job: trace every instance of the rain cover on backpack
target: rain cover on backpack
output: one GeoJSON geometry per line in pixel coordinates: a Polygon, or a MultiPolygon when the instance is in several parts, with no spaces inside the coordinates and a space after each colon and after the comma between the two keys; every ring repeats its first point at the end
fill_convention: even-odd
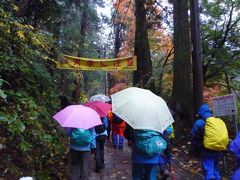
{"type": "Polygon", "coordinates": [[[166,149],[167,145],[166,141],[161,137],[159,133],[152,130],[136,130],[135,132],[134,130],[135,144],[135,145],[139,152],[143,154],[148,157],[163,153],[164,150],[166,149]]]}
{"type": "Polygon", "coordinates": [[[91,140],[91,134],[89,130],[85,130],[80,128],[77,128],[73,130],[70,136],[71,143],[75,144],[76,145],[82,146],[86,146],[90,144],[91,140]]]}
{"type": "Polygon", "coordinates": [[[224,122],[220,118],[210,117],[206,119],[205,130],[204,135],[204,139],[203,144],[205,148],[216,151],[223,151],[227,149],[228,141],[228,131],[224,122]]]}

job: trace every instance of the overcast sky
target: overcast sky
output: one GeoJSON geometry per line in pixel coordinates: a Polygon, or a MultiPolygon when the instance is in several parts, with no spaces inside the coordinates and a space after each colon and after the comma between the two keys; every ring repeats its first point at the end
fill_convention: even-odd
{"type": "MultiPolygon", "coordinates": [[[[106,16],[110,19],[108,20],[111,20],[111,10],[113,7],[113,1],[111,0],[104,0],[105,2],[105,6],[104,8],[98,7],[97,10],[99,15],[101,15],[101,14],[106,16]]],[[[98,32],[102,34],[100,35],[104,37],[103,38],[107,41],[107,39],[111,31],[111,27],[108,26],[110,25],[104,24],[103,23],[104,30],[103,28],[103,32],[98,32]]]]}

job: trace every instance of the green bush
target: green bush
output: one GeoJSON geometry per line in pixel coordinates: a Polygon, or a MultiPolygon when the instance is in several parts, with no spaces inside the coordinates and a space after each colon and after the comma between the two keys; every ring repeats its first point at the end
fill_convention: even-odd
{"type": "Polygon", "coordinates": [[[53,60],[50,58],[51,52],[54,47],[54,41],[50,33],[45,33],[34,28],[29,24],[22,23],[22,19],[14,17],[13,13],[9,10],[12,5],[14,10],[15,6],[9,1],[8,6],[0,4],[0,94],[0,144],[4,145],[5,149],[0,150],[2,154],[0,168],[0,177],[15,179],[25,175],[35,176],[40,179],[64,179],[66,175],[63,169],[59,171],[65,160],[64,158],[68,141],[61,127],[52,119],[52,115],[59,109],[59,92],[49,71],[51,65],[53,60]],[[3,9],[6,7],[9,9],[3,9]]]}

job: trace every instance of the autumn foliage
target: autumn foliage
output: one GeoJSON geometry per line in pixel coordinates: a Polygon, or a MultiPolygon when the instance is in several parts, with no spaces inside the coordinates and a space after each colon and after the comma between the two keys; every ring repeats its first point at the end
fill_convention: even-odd
{"type": "Polygon", "coordinates": [[[211,107],[212,105],[212,101],[213,97],[220,96],[221,96],[222,91],[223,93],[223,88],[219,85],[217,84],[215,84],[210,87],[204,87],[204,95],[203,93],[204,97],[204,102],[208,103],[211,107]]]}
{"type": "Polygon", "coordinates": [[[120,49],[117,56],[120,57],[131,55],[133,55],[134,50],[133,48],[134,44],[135,32],[135,25],[134,6],[134,1],[130,0],[116,0],[115,2],[116,16],[114,20],[114,24],[123,24],[126,28],[126,36],[124,40],[123,46],[120,49]]]}
{"type": "Polygon", "coordinates": [[[122,83],[117,83],[119,84],[115,84],[109,91],[110,96],[111,95],[122,90],[127,88],[128,86],[126,84],[122,83]]]}
{"type": "MultiPolygon", "coordinates": [[[[121,57],[129,55],[133,55],[134,49],[135,27],[135,19],[134,10],[135,6],[134,1],[130,0],[116,0],[114,4],[116,11],[116,16],[114,20],[114,24],[119,24],[121,23],[125,25],[126,29],[126,37],[125,37],[123,45],[118,53],[118,57],[121,57]]],[[[155,4],[154,3],[149,1],[146,5],[146,10],[151,13],[147,17],[148,26],[149,32],[149,38],[151,43],[151,39],[153,40],[151,44],[151,50],[157,50],[162,51],[164,48],[164,52],[167,48],[168,52],[172,47],[172,38],[162,26],[161,19],[161,11],[159,7],[155,4]]]]}

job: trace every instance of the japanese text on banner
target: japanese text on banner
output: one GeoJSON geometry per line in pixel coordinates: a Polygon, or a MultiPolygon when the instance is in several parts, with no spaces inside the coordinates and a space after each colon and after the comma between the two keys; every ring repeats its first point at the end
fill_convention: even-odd
{"type": "Polygon", "coordinates": [[[137,60],[136,56],[127,57],[123,58],[107,59],[103,59],[85,58],[69,56],[65,55],[63,60],[62,61],[57,63],[57,68],[62,69],[73,69],[80,70],[99,71],[105,71],[124,70],[136,70],[137,68],[137,60]]]}

